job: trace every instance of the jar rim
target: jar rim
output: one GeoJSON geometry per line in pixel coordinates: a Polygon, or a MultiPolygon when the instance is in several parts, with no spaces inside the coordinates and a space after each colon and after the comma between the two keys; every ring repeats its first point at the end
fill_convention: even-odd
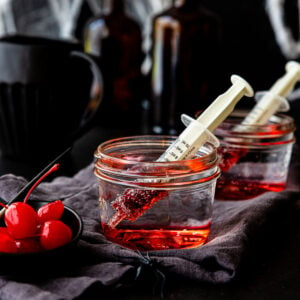
{"type": "Polygon", "coordinates": [[[236,110],[215,130],[216,136],[221,136],[231,134],[253,137],[255,136],[260,137],[270,137],[288,134],[294,132],[296,129],[293,118],[287,115],[283,114],[276,114],[272,116],[267,124],[259,125],[244,125],[240,123],[248,113],[250,111],[242,110],[236,110]]]}
{"type": "MultiPolygon", "coordinates": [[[[107,150],[118,145],[122,145],[122,143],[133,141],[133,140],[141,145],[144,144],[145,140],[154,141],[152,142],[158,141],[162,141],[165,146],[169,145],[171,141],[175,141],[177,137],[172,135],[138,135],[136,136],[129,136],[116,138],[108,140],[98,145],[94,154],[95,158],[100,158],[102,155],[111,157],[116,159],[116,160],[132,162],[136,163],[137,161],[108,155],[108,154],[103,151],[107,150]]],[[[204,155],[189,159],[183,160],[181,161],[198,160],[205,160],[209,157],[214,155],[214,150],[216,147],[210,143],[205,144],[211,146],[209,147],[215,148],[211,152],[204,155]]],[[[151,163],[160,164],[158,163],[165,164],[175,164],[179,161],[159,161],[161,162],[153,161],[152,162],[146,161],[142,161],[142,163],[153,164],[151,163]]],[[[146,143],[150,145],[149,141],[146,143]]]]}
{"type": "Polygon", "coordinates": [[[139,159],[143,154],[150,154],[153,159],[153,153],[159,157],[159,153],[165,150],[178,137],[167,135],[141,135],[137,136],[133,136],[117,138],[106,141],[98,145],[94,155],[96,159],[95,166],[95,173],[98,174],[108,173],[113,176],[118,176],[135,177],[155,177],[163,178],[167,176],[175,176],[179,177],[190,176],[193,174],[203,174],[202,178],[209,177],[214,173],[218,174],[218,168],[219,156],[217,152],[217,148],[213,145],[208,143],[201,147],[203,156],[196,152],[196,157],[191,159],[186,160],[166,162],[150,161],[139,159]],[[126,158],[126,154],[137,153],[135,157],[126,158]],[[152,154],[148,149],[153,149],[152,154]],[[130,152],[130,149],[136,151],[130,152]]]}

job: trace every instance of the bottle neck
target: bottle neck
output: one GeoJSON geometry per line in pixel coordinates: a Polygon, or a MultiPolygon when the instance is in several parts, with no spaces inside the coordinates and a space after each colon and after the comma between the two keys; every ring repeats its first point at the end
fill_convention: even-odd
{"type": "Polygon", "coordinates": [[[108,14],[112,14],[123,13],[124,11],[124,1],[122,0],[103,0],[102,4],[102,8],[103,14],[108,15],[108,14]]]}

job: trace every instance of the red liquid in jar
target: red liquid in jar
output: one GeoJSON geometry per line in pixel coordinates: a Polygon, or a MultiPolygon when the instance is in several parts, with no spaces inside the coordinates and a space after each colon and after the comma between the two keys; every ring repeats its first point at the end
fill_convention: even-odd
{"type": "Polygon", "coordinates": [[[285,189],[285,183],[281,182],[274,183],[254,181],[225,179],[220,178],[217,182],[215,198],[219,200],[245,200],[253,198],[258,196],[266,192],[272,191],[273,192],[279,192],[285,189]]]}
{"type": "Polygon", "coordinates": [[[112,228],[102,223],[103,232],[108,239],[114,242],[122,245],[128,248],[136,250],[137,249],[142,251],[149,250],[183,249],[196,247],[205,243],[209,234],[211,222],[203,226],[192,227],[168,226],[155,226],[139,225],[138,227],[135,225],[119,226],[116,228],[112,228]]]}
{"type": "Polygon", "coordinates": [[[151,208],[155,202],[162,199],[168,195],[168,191],[148,190],[144,190],[134,189],[128,188],[117,199],[112,202],[111,206],[116,210],[116,214],[112,218],[110,221],[110,226],[114,226],[118,224],[122,219],[126,219],[131,221],[135,221],[139,217],[147,210],[151,208]]]}
{"type": "Polygon", "coordinates": [[[222,172],[226,172],[232,168],[239,160],[239,159],[247,153],[247,148],[235,149],[223,147],[219,147],[218,150],[218,154],[220,155],[220,159],[219,166],[222,172]]]}

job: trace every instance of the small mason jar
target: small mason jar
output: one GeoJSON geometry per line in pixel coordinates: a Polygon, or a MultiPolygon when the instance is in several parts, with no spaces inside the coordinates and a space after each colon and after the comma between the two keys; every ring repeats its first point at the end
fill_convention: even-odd
{"type": "Polygon", "coordinates": [[[99,182],[99,201],[101,224],[104,235],[110,240],[131,249],[146,250],[180,249],[196,247],[206,242],[210,230],[216,181],[219,175],[217,148],[214,145],[207,143],[198,151],[192,159],[172,162],[156,162],[160,156],[176,138],[172,136],[134,136],[109,140],[99,145],[95,152],[95,165],[94,172],[99,182]]]}
{"type": "Polygon", "coordinates": [[[216,199],[221,200],[244,200],[253,198],[269,191],[278,192],[285,189],[293,145],[295,141],[294,135],[295,127],[293,119],[286,115],[280,114],[272,116],[267,124],[263,125],[242,125],[241,123],[248,112],[238,111],[234,113],[217,128],[214,133],[221,143],[218,151],[221,157],[219,166],[221,170],[221,175],[217,181],[216,194],[216,199]]]}

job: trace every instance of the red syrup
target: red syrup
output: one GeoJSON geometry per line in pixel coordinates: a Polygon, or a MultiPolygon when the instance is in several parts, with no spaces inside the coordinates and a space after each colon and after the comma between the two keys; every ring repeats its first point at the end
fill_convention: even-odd
{"type": "MultiPolygon", "coordinates": [[[[115,227],[123,220],[127,220],[133,222],[146,212],[145,211],[149,209],[158,201],[168,196],[169,192],[165,190],[143,189],[131,188],[127,188],[124,192],[117,197],[111,204],[115,212],[108,224],[111,227],[115,227]]],[[[189,169],[192,171],[199,170],[199,163],[189,162],[189,169]]],[[[138,165],[131,168],[131,170],[135,170],[140,172],[140,174],[145,173],[150,170],[144,170],[138,165]]],[[[152,168],[152,173],[153,175],[155,170],[158,174],[162,171],[157,168],[152,168]]],[[[128,156],[125,157],[128,159],[128,156]]]]}
{"type": "Polygon", "coordinates": [[[224,147],[219,147],[218,149],[218,153],[220,156],[220,160],[219,165],[220,169],[222,172],[226,172],[230,170],[239,160],[242,157],[247,154],[247,148],[242,148],[236,149],[224,147]]]}
{"type": "Polygon", "coordinates": [[[223,174],[217,181],[216,188],[215,198],[218,200],[246,200],[251,199],[269,191],[275,192],[279,192],[285,189],[286,185],[285,182],[265,182],[252,180],[240,179],[233,179],[233,177],[226,177],[225,173],[229,171],[233,166],[237,164],[240,159],[247,154],[247,148],[241,148],[237,149],[229,148],[223,148],[221,147],[217,150],[221,157],[220,161],[219,166],[223,174]]]}
{"type": "Polygon", "coordinates": [[[168,195],[168,191],[149,190],[145,190],[133,189],[129,188],[125,190],[123,194],[118,197],[113,201],[111,205],[116,211],[116,212],[111,219],[109,223],[109,227],[115,227],[118,223],[124,219],[128,220],[133,222],[139,217],[147,210],[153,206],[155,202],[164,198],[168,195]]]}
{"type": "Polygon", "coordinates": [[[183,249],[192,248],[203,245],[206,241],[210,231],[211,222],[202,226],[195,226],[191,227],[187,226],[168,226],[162,225],[162,226],[132,225],[120,225],[115,228],[113,228],[106,224],[102,224],[103,231],[106,237],[113,242],[114,242],[131,249],[144,251],[151,250],[183,249]]]}
{"type": "Polygon", "coordinates": [[[225,179],[220,178],[217,182],[215,199],[220,200],[246,200],[251,199],[260,195],[266,192],[279,192],[285,189],[286,184],[282,182],[273,183],[254,181],[241,180],[225,179]]]}

